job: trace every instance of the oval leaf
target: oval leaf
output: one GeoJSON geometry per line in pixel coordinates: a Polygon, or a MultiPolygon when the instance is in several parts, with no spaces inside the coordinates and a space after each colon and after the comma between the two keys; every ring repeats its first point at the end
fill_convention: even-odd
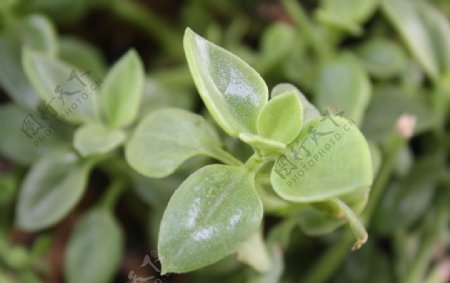
{"type": "Polygon", "coordinates": [[[298,135],[301,129],[303,116],[301,102],[296,92],[292,91],[273,97],[264,108],[258,118],[258,131],[261,136],[287,144],[293,141],[298,135]]]}
{"type": "Polygon", "coordinates": [[[121,229],[119,225],[109,211],[100,209],[96,209],[87,213],[79,220],[69,241],[66,252],[66,261],[65,266],[66,274],[66,279],[68,283],[77,283],[81,282],[88,283],[107,283],[111,282],[117,272],[122,255],[123,245],[123,237],[121,229]]]}
{"type": "Polygon", "coordinates": [[[416,3],[419,1],[403,0],[381,0],[383,11],[403,38],[412,52],[431,78],[436,78],[439,73],[438,61],[433,46],[433,41],[425,25],[421,20],[420,13],[416,3]]]}
{"type": "Polygon", "coordinates": [[[23,67],[29,80],[41,98],[50,106],[65,120],[75,123],[81,123],[89,121],[97,120],[96,97],[95,89],[98,87],[89,78],[86,73],[81,71],[74,67],[64,63],[58,60],[26,48],[23,54],[23,67]]]}
{"type": "Polygon", "coordinates": [[[158,246],[163,273],[172,272],[186,272],[200,268],[215,262],[235,251],[238,245],[246,240],[258,230],[263,214],[262,204],[256,192],[254,185],[254,176],[242,167],[238,166],[216,165],[209,165],[192,174],[174,193],[163,216],[160,229],[158,246]]]}
{"type": "Polygon", "coordinates": [[[268,99],[268,90],[265,83],[258,73],[238,57],[220,47],[213,44],[196,34],[188,28],[185,33],[184,40],[184,47],[189,67],[199,92],[203,100],[209,111],[219,125],[230,135],[237,138],[240,133],[245,132],[256,134],[257,117],[268,99]]]}
{"type": "Polygon", "coordinates": [[[281,83],[277,85],[272,89],[271,93],[271,97],[272,99],[277,96],[287,92],[292,91],[296,92],[299,98],[301,103],[303,116],[302,119],[303,124],[305,124],[313,120],[321,117],[321,115],[318,109],[312,104],[309,101],[306,97],[298,88],[291,84],[287,83],[281,83]]]}
{"type": "Polygon", "coordinates": [[[22,68],[21,57],[22,47],[25,46],[52,56],[56,55],[57,48],[56,33],[51,23],[44,17],[36,15],[27,16],[23,21],[16,22],[1,31],[0,38],[0,62],[2,62],[0,69],[0,84],[15,103],[26,108],[30,109],[37,106],[39,97],[33,89],[28,80],[22,68]]]}
{"type": "Polygon", "coordinates": [[[332,112],[344,111],[346,116],[354,120],[358,126],[362,122],[364,113],[370,99],[371,93],[371,85],[367,74],[363,68],[352,58],[347,56],[341,56],[326,63],[322,66],[319,75],[315,88],[316,100],[316,104],[321,110],[330,109],[335,110],[332,112]]]}
{"type": "Polygon", "coordinates": [[[107,75],[102,85],[100,94],[102,115],[108,126],[115,128],[123,127],[132,123],[137,116],[144,87],[144,71],[142,63],[136,52],[132,49],[120,59],[112,68],[107,75]]]}
{"type": "Polygon", "coordinates": [[[79,201],[85,189],[87,179],[90,166],[81,164],[74,153],[60,153],[44,157],[33,166],[26,176],[19,194],[16,210],[16,224],[21,228],[28,231],[33,231],[46,228],[56,223],[66,216],[70,211],[79,201]]]}
{"type": "Polygon", "coordinates": [[[327,116],[322,119],[313,121],[306,125],[298,137],[276,161],[271,174],[271,183],[278,194],[284,199],[299,202],[310,202],[321,201],[360,189],[369,187],[372,182],[372,168],[369,148],[365,139],[356,126],[345,119],[337,116],[327,116]]]}
{"type": "Polygon", "coordinates": [[[122,144],[126,137],[124,132],[120,130],[111,130],[106,128],[102,125],[98,124],[86,124],[77,130],[74,135],[74,147],[84,156],[95,154],[105,153],[112,150],[122,144]]]}
{"type": "Polygon", "coordinates": [[[222,160],[228,161],[232,163],[239,164],[233,157],[221,149],[216,137],[207,123],[201,116],[183,110],[175,109],[163,109],[150,114],[140,123],[126,146],[126,157],[128,162],[135,170],[144,175],[149,177],[158,178],[167,176],[174,172],[183,162],[192,157],[199,154],[206,155],[222,160]]]}

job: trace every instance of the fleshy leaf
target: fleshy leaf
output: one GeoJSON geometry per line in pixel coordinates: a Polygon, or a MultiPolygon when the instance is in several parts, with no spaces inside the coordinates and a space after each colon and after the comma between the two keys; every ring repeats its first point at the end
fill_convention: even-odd
{"type": "Polygon", "coordinates": [[[421,19],[419,10],[416,1],[406,0],[381,0],[383,11],[403,38],[412,52],[431,78],[436,78],[439,73],[439,65],[433,45],[433,41],[426,26],[421,19]]]}
{"type": "Polygon", "coordinates": [[[364,137],[355,125],[342,117],[330,115],[319,120],[315,120],[306,125],[299,136],[275,162],[271,175],[271,183],[278,194],[284,199],[299,202],[310,202],[321,201],[369,187],[372,182],[372,168],[369,147],[364,137]]]}
{"type": "Polygon", "coordinates": [[[312,120],[322,117],[318,109],[312,104],[309,101],[305,96],[298,88],[291,84],[287,83],[281,83],[279,84],[278,84],[272,89],[271,94],[271,99],[272,99],[277,96],[290,91],[295,91],[300,99],[301,104],[302,108],[303,118],[302,117],[303,123],[304,125],[312,120]]]}
{"type": "Polygon", "coordinates": [[[37,15],[31,15],[20,21],[14,23],[4,30],[1,31],[0,38],[0,61],[2,65],[0,69],[0,83],[8,95],[20,106],[30,109],[37,106],[39,100],[38,96],[30,84],[22,68],[21,59],[21,52],[24,45],[34,50],[42,52],[50,56],[56,56],[57,46],[56,33],[53,26],[45,17],[37,15]]]}
{"type": "Polygon", "coordinates": [[[97,87],[83,72],[75,68],[56,59],[34,51],[25,48],[23,55],[23,67],[28,78],[42,100],[51,107],[65,120],[75,123],[80,123],[97,120],[98,116],[96,106],[96,94],[93,89],[97,87]]]}
{"type": "Polygon", "coordinates": [[[217,165],[209,165],[196,172],[183,182],[173,195],[163,216],[160,229],[158,248],[163,273],[172,272],[178,273],[191,271],[211,264],[234,252],[239,244],[250,238],[258,230],[263,214],[262,204],[256,192],[254,182],[254,176],[243,168],[239,166],[217,165]]]}
{"type": "Polygon", "coordinates": [[[123,237],[121,229],[111,212],[101,209],[96,209],[89,212],[82,217],[76,225],[67,247],[66,252],[65,274],[68,283],[76,283],[80,282],[91,283],[106,283],[111,282],[118,270],[123,251],[123,237]]]}
{"type": "Polygon", "coordinates": [[[95,154],[105,153],[112,150],[120,145],[125,140],[126,136],[124,132],[118,129],[116,130],[111,130],[106,128],[100,124],[86,124],[77,130],[74,135],[74,147],[84,156],[95,154]]]}
{"type": "Polygon", "coordinates": [[[301,130],[303,117],[301,102],[295,91],[291,91],[272,98],[269,102],[263,109],[258,118],[258,131],[261,136],[287,144],[293,141],[297,136],[301,130]]]}
{"type": "Polygon", "coordinates": [[[113,128],[117,128],[129,125],[137,117],[144,85],[144,71],[142,63],[136,52],[132,49],[120,59],[112,68],[107,75],[101,87],[100,96],[100,104],[102,112],[102,116],[105,120],[107,125],[113,128]]]}
{"type": "Polygon", "coordinates": [[[172,173],[186,160],[196,155],[207,155],[230,163],[239,164],[237,160],[220,148],[220,145],[209,124],[200,116],[184,110],[176,109],[163,109],[150,114],[144,119],[140,123],[126,146],[126,157],[128,162],[135,170],[144,175],[149,177],[158,178],[167,176],[172,173]]]}
{"type": "Polygon", "coordinates": [[[79,201],[85,189],[90,166],[84,164],[72,153],[55,153],[52,155],[46,156],[32,166],[25,178],[19,193],[18,202],[16,209],[16,224],[21,228],[28,231],[34,231],[46,228],[58,222],[70,212],[79,201]]]}
{"type": "Polygon", "coordinates": [[[201,97],[209,111],[219,125],[231,136],[236,137],[241,133],[257,134],[257,118],[260,112],[268,100],[268,90],[266,84],[259,74],[241,59],[222,48],[213,44],[196,34],[188,28],[185,33],[184,40],[184,47],[189,67],[201,97]]]}
{"type": "Polygon", "coordinates": [[[318,18],[323,22],[332,26],[349,31],[350,33],[359,34],[362,32],[360,25],[364,23],[374,12],[377,5],[377,0],[360,0],[356,1],[348,0],[321,0],[321,8],[318,13],[318,18]]]}
{"type": "Polygon", "coordinates": [[[356,60],[348,56],[343,55],[325,63],[320,70],[318,79],[315,86],[316,102],[317,106],[322,110],[330,109],[335,112],[343,111],[346,117],[353,119],[358,126],[362,121],[365,110],[370,100],[371,92],[372,88],[366,71],[360,66],[356,60]]]}

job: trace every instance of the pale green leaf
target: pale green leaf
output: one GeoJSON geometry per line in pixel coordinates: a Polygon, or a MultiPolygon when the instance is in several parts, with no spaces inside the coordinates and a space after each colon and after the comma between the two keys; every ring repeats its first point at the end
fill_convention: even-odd
{"type": "Polygon", "coordinates": [[[281,142],[285,144],[288,144],[296,138],[300,132],[302,125],[303,116],[301,103],[296,91],[291,91],[272,98],[269,102],[263,109],[258,118],[258,131],[261,136],[281,142]]]}
{"type": "Polygon", "coordinates": [[[287,83],[279,83],[281,84],[277,84],[272,90],[271,93],[271,97],[272,99],[277,96],[290,91],[295,91],[300,99],[301,104],[302,108],[303,117],[302,119],[304,125],[312,120],[319,118],[321,115],[318,109],[312,104],[309,101],[306,97],[298,88],[291,84],[287,83]]]}
{"type": "Polygon", "coordinates": [[[75,132],[74,137],[74,147],[84,156],[88,156],[88,155],[105,153],[114,149],[124,142],[126,136],[124,132],[119,129],[113,130],[105,128],[102,124],[87,124],[82,126],[75,132]]]}
{"type": "Polygon", "coordinates": [[[16,209],[16,223],[19,228],[29,231],[34,231],[50,227],[62,219],[73,209],[80,199],[85,189],[90,166],[81,162],[74,153],[53,153],[52,155],[46,156],[33,165],[25,177],[18,198],[18,203],[16,209]]]}
{"type": "Polygon", "coordinates": [[[356,1],[352,0],[322,0],[320,9],[318,12],[318,19],[324,23],[347,31],[354,34],[360,34],[362,31],[360,25],[369,19],[376,9],[378,1],[376,0],[360,0],[356,1]]]}
{"type": "Polygon", "coordinates": [[[101,53],[94,46],[75,37],[68,36],[60,38],[60,44],[59,57],[66,62],[84,70],[91,76],[91,80],[95,81],[99,81],[104,78],[106,66],[101,53]]]}
{"type": "Polygon", "coordinates": [[[323,110],[329,109],[334,112],[339,112],[343,111],[344,115],[349,118],[354,120],[358,126],[362,123],[364,113],[370,99],[372,88],[367,74],[364,69],[360,66],[356,60],[348,56],[343,55],[326,62],[322,65],[315,87],[315,97],[317,106],[323,110]]]}
{"type": "Polygon", "coordinates": [[[65,262],[65,276],[68,283],[77,283],[81,282],[88,283],[107,283],[111,282],[118,271],[123,251],[123,236],[121,228],[110,211],[99,209],[95,209],[86,214],[80,219],[71,235],[66,251],[65,262]]]}
{"type": "Polygon", "coordinates": [[[8,95],[19,105],[30,109],[37,106],[39,97],[33,89],[28,80],[22,68],[21,59],[22,48],[26,46],[30,48],[44,53],[50,56],[55,56],[57,51],[57,46],[56,33],[53,26],[45,17],[37,15],[31,15],[20,21],[16,22],[0,32],[0,84],[8,95]]]}
{"type": "Polygon", "coordinates": [[[18,164],[26,165],[31,164],[42,156],[66,146],[60,134],[60,130],[65,126],[60,123],[56,127],[56,121],[49,121],[42,119],[38,112],[31,111],[27,111],[20,108],[13,104],[5,104],[0,107],[0,132],[5,138],[0,138],[0,153],[8,159],[18,164]],[[31,121],[35,127],[31,131],[26,125],[26,121],[31,121]]]}
{"type": "Polygon", "coordinates": [[[372,184],[372,167],[369,147],[365,139],[356,126],[345,119],[338,116],[329,116],[311,122],[305,126],[299,136],[275,162],[271,175],[271,183],[278,194],[284,199],[299,202],[313,202],[326,200],[332,197],[336,197],[368,187],[372,184]]]}
{"type": "Polygon", "coordinates": [[[97,86],[81,71],[76,68],[44,54],[33,51],[25,48],[23,56],[23,64],[26,75],[42,100],[54,109],[65,120],[75,123],[81,123],[96,120],[98,116],[96,106],[96,93],[94,90],[97,86]]]}
{"type": "Polygon", "coordinates": [[[196,155],[206,155],[235,164],[240,164],[233,157],[221,149],[216,137],[213,133],[210,125],[199,115],[194,114],[184,110],[176,109],[164,109],[153,112],[140,122],[126,146],[126,158],[128,162],[135,170],[144,175],[150,177],[158,178],[167,176],[172,173],[186,160],[196,155]]]}
{"type": "Polygon", "coordinates": [[[137,116],[144,86],[144,71],[142,63],[137,53],[132,49],[120,59],[112,68],[107,75],[101,87],[100,98],[100,103],[102,112],[102,116],[108,126],[115,128],[126,126],[133,122],[137,116]]]}
{"type": "Polygon", "coordinates": [[[201,169],[192,175],[175,191],[163,216],[160,230],[158,247],[163,273],[172,272],[178,273],[191,271],[209,265],[234,252],[239,244],[243,242],[256,232],[260,224],[263,213],[262,205],[254,187],[254,176],[241,166],[210,165],[201,169]]]}
{"type": "Polygon", "coordinates": [[[436,78],[439,73],[439,64],[435,52],[431,36],[426,26],[421,19],[419,10],[417,5],[417,1],[407,0],[382,0],[382,10],[398,31],[405,41],[409,48],[431,78],[436,78]]]}
{"type": "Polygon", "coordinates": [[[251,133],[256,134],[257,117],[268,99],[268,90],[266,84],[259,74],[242,60],[236,56],[220,47],[213,44],[196,34],[188,28],[185,33],[184,40],[184,48],[186,53],[187,61],[200,95],[209,111],[219,125],[231,136],[236,137],[241,133],[251,133]]]}
{"type": "Polygon", "coordinates": [[[370,74],[377,78],[384,79],[390,78],[401,75],[407,69],[407,59],[406,55],[400,46],[394,42],[380,37],[374,37],[360,45],[356,50],[358,56],[361,60],[364,66],[370,74]]]}

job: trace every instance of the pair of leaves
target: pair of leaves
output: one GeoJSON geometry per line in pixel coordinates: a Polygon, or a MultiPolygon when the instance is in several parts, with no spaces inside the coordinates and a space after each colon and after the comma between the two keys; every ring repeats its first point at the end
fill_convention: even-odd
{"type": "Polygon", "coordinates": [[[267,103],[268,97],[268,90],[264,81],[258,73],[238,57],[220,47],[209,42],[187,28],[184,39],[184,46],[189,66],[200,95],[209,111],[219,125],[232,137],[238,137],[258,148],[269,147],[281,147],[277,144],[270,141],[272,140],[286,144],[290,143],[300,131],[302,123],[301,105],[296,93],[286,94],[267,103]],[[285,111],[285,115],[278,117],[278,110],[286,106],[290,111],[285,111]]]}
{"type": "Polygon", "coordinates": [[[87,124],[79,129],[76,134],[75,147],[84,155],[106,152],[121,144],[124,139],[124,134],[118,129],[132,123],[137,117],[144,84],[144,73],[142,64],[135,51],[130,51],[119,60],[111,69],[101,86],[99,78],[94,78],[95,82],[91,80],[89,70],[83,73],[73,66],[64,63],[54,58],[26,49],[24,53],[23,62],[25,71],[30,81],[43,100],[51,107],[56,110],[57,114],[64,119],[73,123],[82,123],[87,124]],[[100,95],[98,97],[96,90],[100,87],[100,95]]]}

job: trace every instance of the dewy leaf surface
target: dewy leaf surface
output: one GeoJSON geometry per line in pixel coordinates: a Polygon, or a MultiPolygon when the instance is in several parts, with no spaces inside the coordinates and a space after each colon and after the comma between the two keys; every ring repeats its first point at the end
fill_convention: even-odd
{"type": "Polygon", "coordinates": [[[209,165],[196,172],[183,182],[173,195],[163,216],[160,230],[158,248],[162,265],[163,273],[172,272],[178,273],[191,271],[213,263],[235,251],[238,245],[249,238],[258,229],[263,213],[262,204],[256,192],[253,175],[240,166],[216,165],[209,165]]]}
{"type": "Polygon", "coordinates": [[[355,125],[343,118],[331,115],[320,119],[314,120],[305,126],[299,136],[275,162],[271,175],[271,182],[276,192],[284,199],[299,202],[316,202],[371,186],[372,180],[372,171],[369,147],[364,137],[355,125]]]}
{"type": "Polygon", "coordinates": [[[149,177],[158,178],[167,176],[173,172],[186,160],[196,155],[207,155],[225,161],[232,163],[239,164],[233,157],[220,148],[219,142],[213,133],[211,127],[200,115],[194,114],[184,110],[176,109],[163,109],[150,114],[140,123],[126,146],[126,157],[128,162],[135,170],[144,175],[149,177]]]}
{"type": "Polygon", "coordinates": [[[209,111],[219,125],[231,136],[236,137],[243,132],[256,134],[257,117],[268,99],[268,90],[264,81],[258,73],[241,59],[233,54],[218,46],[211,43],[198,35],[191,30],[187,28],[184,38],[184,47],[189,67],[194,79],[195,83],[202,98],[209,111]]]}

